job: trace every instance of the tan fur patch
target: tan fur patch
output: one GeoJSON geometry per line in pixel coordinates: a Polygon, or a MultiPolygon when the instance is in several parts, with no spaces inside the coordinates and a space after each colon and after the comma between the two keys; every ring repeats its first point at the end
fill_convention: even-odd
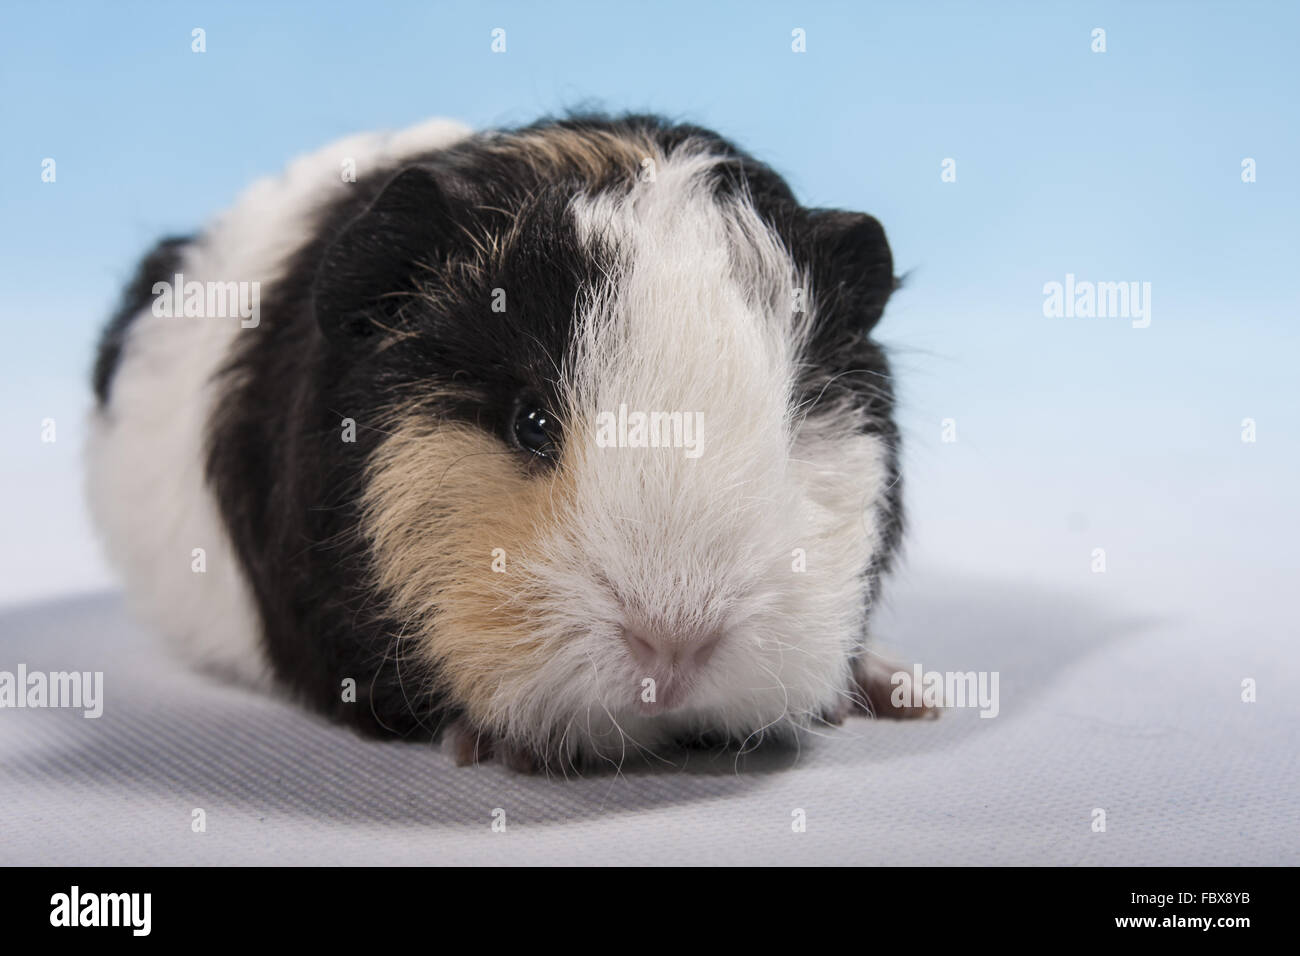
{"type": "Polygon", "coordinates": [[[403,623],[401,652],[406,658],[438,666],[441,678],[477,724],[491,726],[501,719],[493,700],[509,699],[511,688],[524,685],[540,665],[544,645],[529,626],[528,611],[536,589],[519,570],[527,566],[529,553],[551,534],[571,490],[562,468],[530,475],[517,454],[480,430],[409,415],[397,423],[377,452],[364,498],[366,535],[372,543],[377,581],[403,623]],[[505,573],[493,571],[494,548],[504,551],[505,573]]]}
{"type": "Polygon", "coordinates": [[[523,157],[544,176],[550,177],[567,172],[575,172],[582,178],[593,184],[619,178],[623,173],[630,182],[635,178],[646,158],[658,163],[664,157],[649,135],[622,136],[603,130],[584,131],[550,128],[517,134],[488,147],[523,157]]]}

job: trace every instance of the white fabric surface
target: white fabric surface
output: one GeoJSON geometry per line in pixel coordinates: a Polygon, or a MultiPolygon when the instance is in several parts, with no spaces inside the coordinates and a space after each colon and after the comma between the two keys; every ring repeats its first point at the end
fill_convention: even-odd
{"type": "Polygon", "coordinates": [[[105,671],[105,713],[97,721],[66,710],[0,710],[0,861],[9,864],[492,863],[1269,864],[1300,862],[1297,749],[1296,662],[1283,654],[1283,635],[1228,642],[1211,617],[1174,620],[1158,614],[1104,609],[1124,603],[913,568],[894,581],[878,629],[928,668],[999,670],[1001,714],[994,720],[952,709],[937,721],[902,722],[857,720],[794,751],[762,751],[741,760],[694,753],[679,767],[633,768],[568,780],[516,775],[495,765],[459,769],[431,745],[365,740],[282,701],[198,677],[168,661],[126,616],[116,595],[93,596],[7,611],[0,615],[0,669],[105,671]],[[1241,676],[1260,677],[1260,702],[1240,702],[1241,676]],[[192,809],[206,810],[207,832],[191,832],[192,809]],[[1091,832],[1092,809],[1106,810],[1107,832],[1091,832]],[[506,811],[506,833],[490,830],[494,807],[506,811]],[[792,832],[794,809],[806,811],[807,832],[792,832]]]}

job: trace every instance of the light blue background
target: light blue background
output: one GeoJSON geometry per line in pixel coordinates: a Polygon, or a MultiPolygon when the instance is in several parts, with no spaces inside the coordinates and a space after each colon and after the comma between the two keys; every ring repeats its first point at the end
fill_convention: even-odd
{"type": "Polygon", "coordinates": [[[343,134],[449,115],[479,125],[513,124],[577,104],[655,110],[716,128],[783,172],[806,203],[868,210],[884,222],[908,286],[893,300],[879,335],[895,348],[913,515],[911,560],[1100,587],[1088,567],[1092,548],[1107,548],[1107,587],[1229,601],[1295,583],[1297,438],[1297,185],[1297,5],[1288,3],[823,3],[285,3],[7,4],[0,16],[0,257],[4,342],[0,355],[0,447],[3,451],[0,599],[9,602],[100,586],[107,581],[79,500],[78,459],[94,338],[138,256],[159,234],[196,229],[254,179],[343,134]],[[1082,279],[1152,283],[1152,326],[1134,330],[1126,319],[1044,319],[1042,286],[1070,272],[1082,279]],[[492,28],[507,29],[508,53],[489,52],[492,28]],[[957,419],[958,442],[939,442],[941,419],[957,419]],[[207,30],[207,53],[190,52],[191,28],[207,30]],[[1241,183],[1242,158],[1258,161],[1258,183],[1241,183]],[[1258,421],[1258,443],[1239,441],[1244,417],[1258,421]],[[1092,28],[1106,28],[1108,52],[1090,52],[1092,28]],[[58,442],[40,443],[42,419],[57,420],[58,442]],[[791,53],[792,28],[807,30],[807,53],[791,53]],[[41,183],[41,160],[57,160],[57,183],[41,183]],[[940,162],[956,159],[958,182],[940,182],[940,162]]]}

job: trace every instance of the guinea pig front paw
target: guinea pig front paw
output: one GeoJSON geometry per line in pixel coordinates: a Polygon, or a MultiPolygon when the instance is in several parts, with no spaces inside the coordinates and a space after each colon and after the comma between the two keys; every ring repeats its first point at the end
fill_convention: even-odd
{"type": "Polygon", "coordinates": [[[442,752],[449,754],[458,766],[465,766],[482,762],[492,759],[493,741],[491,736],[483,732],[463,718],[459,718],[442,730],[442,752]]]}
{"type": "Polygon", "coordinates": [[[876,656],[869,650],[853,664],[853,706],[855,712],[873,717],[894,719],[937,718],[941,707],[925,701],[914,685],[911,669],[876,656]]]}
{"type": "Polygon", "coordinates": [[[542,763],[531,751],[499,740],[496,736],[478,727],[462,716],[457,719],[443,730],[442,745],[443,751],[452,757],[458,767],[482,763],[495,759],[511,770],[522,773],[538,773],[542,768],[542,763]]]}

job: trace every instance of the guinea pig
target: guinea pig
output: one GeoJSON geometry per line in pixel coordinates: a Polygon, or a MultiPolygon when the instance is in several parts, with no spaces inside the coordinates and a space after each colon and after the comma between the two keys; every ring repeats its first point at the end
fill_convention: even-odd
{"type": "Polygon", "coordinates": [[[652,117],[583,115],[483,133],[438,120],[395,134],[351,137],[293,163],[281,177],[260,181],[201,233],[161,241],[143,261],[103,334],[92,378],[96,398],[86,456],[91,510],[134,610],[200,667],[291,693],[310,706],[371,733],[439,739],[461,764],[495,757],[518,769],[569,768],[684,744],[748,746],[859,712],[912,717],[917,709],[890,706],[891,670],[868,650],[868,616],[901,537],[899,441],[888,360],[870,335],[897,283],[883,227],[869,215],[801,206],[781,176],[713,132],[652,117]]]}

